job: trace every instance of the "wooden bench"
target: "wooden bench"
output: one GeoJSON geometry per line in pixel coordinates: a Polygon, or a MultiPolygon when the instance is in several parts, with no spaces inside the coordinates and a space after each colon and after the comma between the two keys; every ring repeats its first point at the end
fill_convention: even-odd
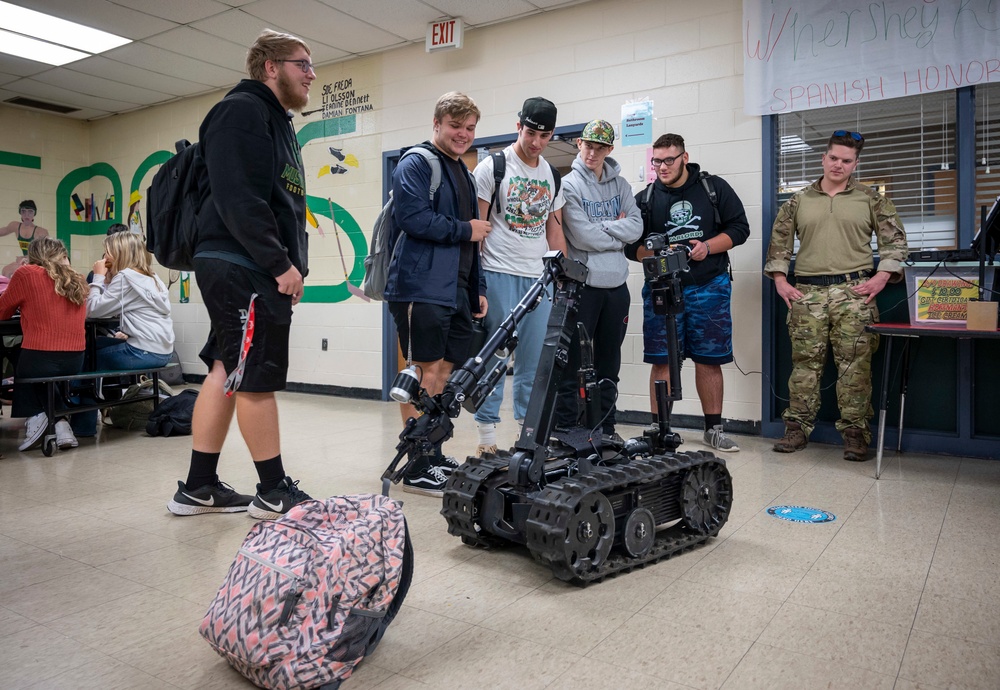
{"type": "Polygon", "coordinates": [[[43,454],[47,457],[52,456],[56,447],[55,421],[63,416],[103,409],[152,399],[154,411],[159,405],[159,378],[161,373],[180,365],[173,363],[162,367],[137,369],[82,372],[78,374],[44,377],[15,378],[14,385],[27,384],[44,384],[46,388],[46,404],[45,409],[48,425],[42,439],[43,454]],[[79,392],[70,390],[70,384],[76,382],[93,382],[95,394],[98,390],[98,381],[105,379],[117,379],[126,377],[135,382],[142,376],[150,377],[152,384],[150,393],[124,399],[109,400],[99,399],[95,396],[95,402],[91,404],[70,405],[67,399],[79,392]]]}

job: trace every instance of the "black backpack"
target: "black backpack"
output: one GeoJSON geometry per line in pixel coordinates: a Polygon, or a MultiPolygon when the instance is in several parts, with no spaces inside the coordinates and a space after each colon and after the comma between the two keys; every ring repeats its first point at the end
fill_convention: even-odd
{"type": "MultiPolygon", "coordinates": [[[[497,214],[501,212],[500,199],[500,187],[505,177],[506,167],[506,158],[502,150],[491,154],[493,160],[494,176],[493,205],[497,214]]],[[[555,188],[553,199],[558,195],[561,185],[561,174],[552,164],[546,161],[550,168],[554,179],[555,188]]]]}
{"type": "MultiPolygon", "coordinates": [[[[715,225],[721,227],[721,219],[719,211],[719,203],[718,196],[713,181],[713,176],[705,171],[700,171],[698,179],[708,196],[713,208],[715,225]]],[[[653,191],[654,183],[650,183],[647,187],[644,195],[639,205],[644,228],[648,228],[651,212],[650,203],[653,191]]]]}
{"type": "Polygon", "coordinates": [[[189,435],[191,431],[193,412],[198,390],[187,389],[159,403],[158,408],[150,413],[146,427],[146,433],[151,436],[189,435]]]}
{"type": "MultiPolygon", "coordinates": [[[[197,216],[200,210],[199,177],[207,175],[201,142],[191,144],[186,138],[175,142],[176,154],[163,164],[154,176],[147,191],[146,236],[146,249],[153,254],[159,264],[169,269],[185,271],[194,271],[193,258],[197,240],[197,216]]],[[[261,99],[249,93],[243,92],[225,96],[253,101],[260,109],[266,122],[270,121],[269,109],[261,99]]]]}

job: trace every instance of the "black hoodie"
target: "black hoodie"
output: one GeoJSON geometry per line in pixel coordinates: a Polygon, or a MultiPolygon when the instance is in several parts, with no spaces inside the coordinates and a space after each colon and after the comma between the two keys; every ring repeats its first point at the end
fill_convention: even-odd
{"type": "Polygon", "coordinates": [[[208,113],[201,126],[199,135],[208,172],[200,184],[201,208],[198,217],[198,240],[196,255],[220,258],[251,267],[277,277],[294,265],[304,277],[307,273],[308,236],[305,230],[305,178],[300,150],[289,114],[282,107],[271,89],[262,82],[247,79],[240,82],[208,113]]]}
{"type": "MultiPolygon", "coordinates": [[[[649,222],[645,224],[642,235],[638,241],[626,247],[625,254],[630,260],[637,260],[636,253],[649,234],[668,234],[671,244],[690,244],[691,240],[705,241],[721,234],[727,234],[731,239],[734,247],[742,244],[749,238],[750,230],[743,204],[731,186],[718,176],[711,176],[711,183],[716,191],[721,228],[716,225],[714,210],[707,192],[699,179],[700,166],[689,163],[687,167],[688,178],[681,188],[668,188],[658,179],[653,182],[649,222]]],[[[681,275],[683,285],[704,285],[728,269],[729,260],[727,251],[711,254],[702,261],[690,261],[690,272],[681,275]]],[[[646,192],[644,188],[635,196],[637,204],[643,204],[646,192]]]]}

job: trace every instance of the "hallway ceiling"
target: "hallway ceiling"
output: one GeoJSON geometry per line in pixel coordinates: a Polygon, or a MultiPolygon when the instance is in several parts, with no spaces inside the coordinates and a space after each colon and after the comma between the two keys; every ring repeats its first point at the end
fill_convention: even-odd
{"type": "Polygon", "coordinates": [[[588,0],[7,0],[12,3],[132,39],[132,43],[59,67],[0,53],[0,105],[52,112],[31,102],[72,109],[63,116],[87,121],[227,88],[243,78],[246,49],[264,27],[287,32],[303,37],[311,46],[313,63],[320,66],[425,41],[428,22],[449,17],[463,18],[466,31],[580,3],[588,0]]]}

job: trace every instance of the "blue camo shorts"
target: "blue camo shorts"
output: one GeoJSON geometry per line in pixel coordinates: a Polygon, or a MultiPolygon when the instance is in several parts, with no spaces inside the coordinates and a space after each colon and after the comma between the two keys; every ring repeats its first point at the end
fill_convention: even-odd
{"type": "MultiPolygon", "coordinates": [[[[677,317],[677,328],[682,360],[686,357],[697,363],[712,365],[722,365],[733,361],[731,303],[731,282],[728,274],[724,272],[704,285],[684,286],[684,312],[677,317]]],[[[669,364],[666,316],[653,314],[650,285],[646,283],[642,287],[643,311],[644,363],[664,365],[669,364]]]]}

